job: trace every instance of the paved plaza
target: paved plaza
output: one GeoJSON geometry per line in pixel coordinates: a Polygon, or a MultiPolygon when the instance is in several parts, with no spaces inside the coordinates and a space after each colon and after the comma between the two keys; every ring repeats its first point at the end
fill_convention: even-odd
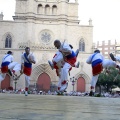
{"type": "Polygon", "coordinates": [[[64,96],[48,95],[30,95],[25,97],[24,94],[10,94],[0,93],[0,120],[120,120],[120,98],[116,98],[90,97],[68,96],[64,96]]]}

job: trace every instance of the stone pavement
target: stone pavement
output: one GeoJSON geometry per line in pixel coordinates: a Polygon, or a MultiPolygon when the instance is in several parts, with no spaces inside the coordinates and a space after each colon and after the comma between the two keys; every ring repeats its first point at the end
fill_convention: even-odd
{"type": "Polygon", "coordinates": [[[65,96],[45,95],[30,95],[25,97],[24,94],[10,94],[0,93],[0,120],[120,120],[120,98],[107,98],[89,97],[69,96],[65,96]]]}

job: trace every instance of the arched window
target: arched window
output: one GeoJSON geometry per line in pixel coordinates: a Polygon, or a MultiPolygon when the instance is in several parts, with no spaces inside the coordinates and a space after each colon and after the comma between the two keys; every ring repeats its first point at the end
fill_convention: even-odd
{"type": "Polygon", "coordinates": [[[43,7],[40,3],[38,6],[37,13],[42,14],[43,12],[43,7]]]}
{"type": "Polygon", "coordinates": [[[83,52],[85,51],[85,43],[83,37],[80,41],[79,46],[79,50],[83,52]]]}
{"type": "Polygon", "coordinates": [[[8,34],[5,40],[5,48],[11,48],[12,44],[12,37],[8,34]]]}
{"type": "Polygon", "coordinates": [[[51,6],[47,5],[45,7],[45,14],[48,15],[49,15],[50,11],[50,7],[51,6]]]}
{"type": "Polygon", "coordinates": [[[55,15],[57,14],[57,6],[55,5],[53,5],[52,10],[52,14],[55,15]]]}

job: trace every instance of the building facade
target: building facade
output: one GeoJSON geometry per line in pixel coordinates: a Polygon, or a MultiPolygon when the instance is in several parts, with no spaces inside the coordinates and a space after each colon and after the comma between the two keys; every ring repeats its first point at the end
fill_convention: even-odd
{"type": "MultiPolygon", "coordinates": [[[[69,81],[68,91],[73,91],[72,83],[70,80],[73,77],[77,79],[75,86],[75,91],[80,91],[82,92],[89,91],[90,81],[92,73],[91,72],[91,66],[85,63],[87,58],[93,51],[92,47],[93,43],[93,31],[92,20],[90,19],[87,25],[80,25],[80,21],[78,19],[78,0],[76,0],[72,3],[68,0],[16,0],[15,16],[13,16],[13,21],[4,21],[1,13],[0,24],[0,58],[9,50],[14,51],[14,60],[20,63],[21,55],[24,51],[25,47],[28,46],[31,48],[31,52],[35,55],[37,63],[33,65],[33,69],[31,77],[31,86],[35,86],[42,90],[48,91],[51,86],[57,85],[58,79],[54,70],[52,70],[48,64],[48,60],[52,59],[56,51],[56,50],[53,44],[55,39],[59,39],[62,43],[65,39],[69,44],[72,44],[75,50],[78,49],[80,50],[77,61],[80,61],[80,68],[73,68],[71,72],[69,77],[69,81]]],[[[8,88],[9,85],[14,87],[14,81],[8,74],[5,80],[1,84],[1,89],[8,88]]],[[[24,74],[17,82],[17,89],[24,88],[24,74]]]]}
{"type": "Polygon", "coordinates": [[[96,45],[95,49],[99,49],[104,57],[108,59],[109,58],[110,60],[110,58],[109,54],[112,53],[116,56],[118,56],[120,53],[120,45],[119,41],[113,40],[107,40],[109,41],[104,41],[100,42],[98,41],[96,45]]]}
{"type": "Polygon", "coordinates": [[[108,40],[107,42],[103,41],[100,43],[98,40],[97,45],[97,49],[99,49],[104,57],[108,59],[109,57],[110,59],[109,54],[112,53],[115,55],[116,53],[116,47],[117,43],[115,39],[115,41],[108,40]]]}

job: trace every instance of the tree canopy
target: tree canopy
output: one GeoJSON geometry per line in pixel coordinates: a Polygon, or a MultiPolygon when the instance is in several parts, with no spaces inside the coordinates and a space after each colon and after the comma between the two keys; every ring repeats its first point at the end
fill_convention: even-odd
{"type": "Polygon", "coordinates": [[[98,79],[97,86],[100,86],[98,87],[103,86],[106,90],[107,91],[108,91],[113,88],[118,87],[120,87],[120,75],[118,69],[112,67],[108,70],[110,71],[108,73],[105,68],[104,71],[99,75],[98,79]]]}

